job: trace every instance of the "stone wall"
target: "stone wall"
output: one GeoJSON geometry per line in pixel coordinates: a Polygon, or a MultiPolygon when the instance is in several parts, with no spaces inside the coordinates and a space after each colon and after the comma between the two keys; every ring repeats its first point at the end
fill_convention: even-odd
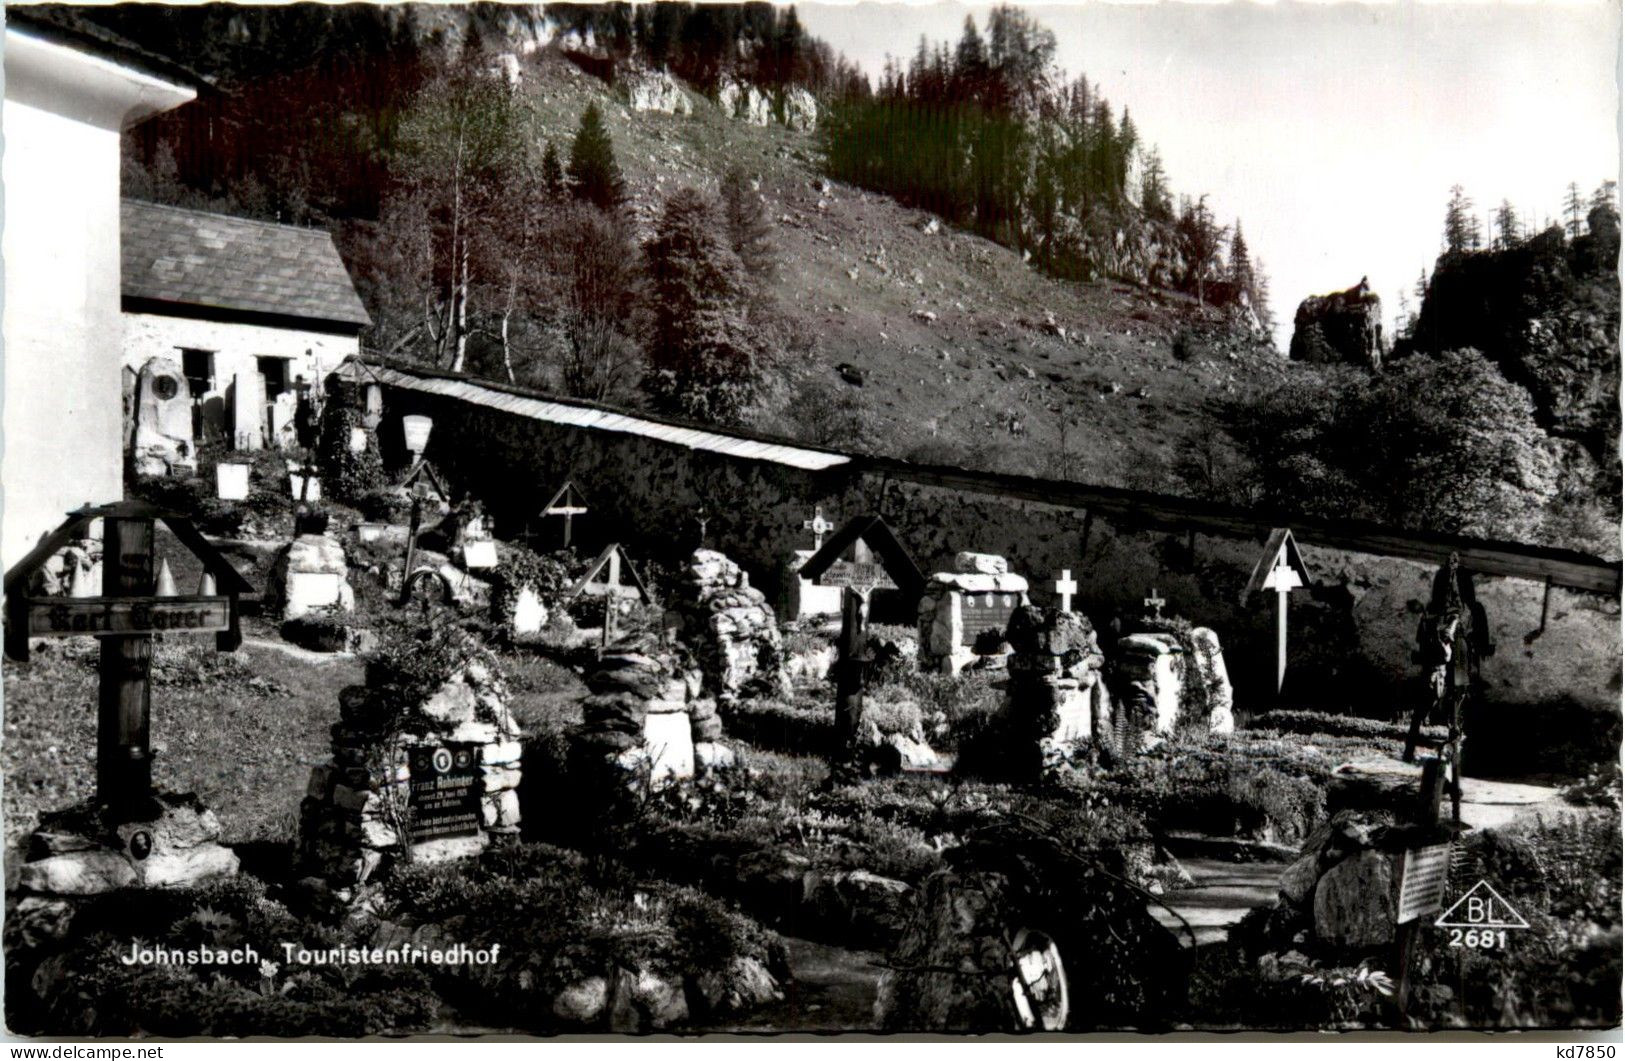
{"type": "MultiPolygon", "coordinates": [[[[534,507],[568,477],[581,486],[593,510],[578,526],[583,550],[616,540],[676,567],[697,545],[694,516],[705,506],[708,544],[724,549],[774,601],[794,550],[805,545],[803,522],[818,504],[835,524],[867,511],[883,514],[924,572],[951,570],[956,553],[969,550],[1003,554],[1011,571],[1029,578],[1033,604],[1052,605],[1055,573],[1069,567],[1080,586],[1075,604],[1105,636],[1115,620],[1136,618],[1152,586],[1168,601],[1165,612],[1213,629],[1223,644],[1240,723],[1274,693],[1274,603],[1261,594],[1244,601],[1241,594],[1264,540],[1146,530],[1066,507],[855,474],[839,466],[820,473],[738,459],[636,435],[553,424],[390,385],[379,435],[392,467],[404,462],[399,417],[424,412],[436,419],[428,456],[451,480],[480,494],[502,538],[519,534],[534,507]]],[[[1289,618],[1289,689],[1301,703],[1362,704],[1373,714],[1411,704],[1420,674],[1411,656],[1436,565],[1306,544],[1302,550],[1316,586],[1292,594],[1289,618]]],[[[1554,587],[1543,632],[1541,582],[1477,575],[1477,597],[1486,608],[1496,652],[1482,663],[1487,696],[1494,703],[1524,707],[1568,698],[1595,711],[1618,711],[1621,664],[1619,600],[1554,587]]],[[[913,623],[912,603],[877,590],[872,608],[874,621],[913,623]]]]}

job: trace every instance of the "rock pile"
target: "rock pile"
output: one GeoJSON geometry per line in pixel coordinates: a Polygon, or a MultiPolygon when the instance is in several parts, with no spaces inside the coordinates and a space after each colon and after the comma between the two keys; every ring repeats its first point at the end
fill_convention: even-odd
{"type": "Polygon", "coordinates": [[[734,765],[734,751],[720,742],[722,725],[714,698],[702,695],[703,678],[697,669],[678,673],[671,659],[627,651],[604,656],[585,680],[592,695],[583,701],[583,724],[571,734],[572,761],[600,761],[620,767],[622,779],[659,785],[734,765]]]}
{"type": "Polygon", "coordinates": [[[1141,632],[1119,639],[1113,679],[1113,692],[1118,704],[1115,720],[1117,750],[1124,754],[1132,754],[1150,749],[1176,728],[1183,694],[1182,668],[1178,660],[1183,650],[1174,634],[1141,632]]]}
{"type": "Polygon", "coordinates": [[[774,613],[763,594],[750,586],[748,574],[721,552],[700,548],[690,558],[674,609],[680,622],[679,637],[695,653],[704,677],[704,690],[724,704],[754,691],[770,696],[787,696],[789,692],[782,639],[774,613]]]}
{"type": "Polygon", "coordinates": [[[1071,612],[1050,612],[1034,606],[1022,606],[1013,613],[1006,635],[1012,650],[1007,662],[1009,676],[1005,684],[1004,730],[1009,739],[1030,741],[1041,765],[1064,763],[1074,743],[1112,732],[1112,702],[1100,675],[1105,659],[1088,618],[1071,612]]]}
{"type": "Polygon", "coordinates": [[[414,862],[435,862],[478,854],[488,846],[492,835],[518,833],[521,732],[508,709],[506,686],[484,661],[470,658],[422,702],[401,707],[390,693],[366,686],[351,686],[340,692],[340,722],[332,727],[332,761],[313,768],[301,807],[300,862],[308,883],[325,889],[340,902],[350,901],[352,888],[367,882],[387,859],[400,855],[409,843],[414,862]]]}
{"type": "Polygon", "coordinates": [[[1396,893],[1395,862],[1407,848],[1444,841],[1444,835],[1432,835],[1416,826],[1392,826],[1381,811],[1340,810],[1305,842],[1299,858],[1283,872],[1278,899],[1262,926],[1270,945],[1310,942],[1342,951],[1358,951],[1387,946],[1395,940],[1396,893]]]}
{"type": "Polygon", "coordinates": [[[212,878],[236,875],[239,864],[236,854],[218,843],[220,828],[217,817],[192,794],[158,794],[149,810],[134,821],[116,822],[107,819],[104,809],[88,803],[42,816],[40,828],[30,837],[27,859],[20,867],[19,890],[39,895],[78,896],[97,894],[125,887],[188,887],[212,878]]]}

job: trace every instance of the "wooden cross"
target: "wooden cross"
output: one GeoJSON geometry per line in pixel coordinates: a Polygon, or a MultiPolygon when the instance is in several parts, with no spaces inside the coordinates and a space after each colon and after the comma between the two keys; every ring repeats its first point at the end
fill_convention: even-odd
{"type": "Polygon", "coordinates": [[[1073,579],[1070,569],[1063,569],[1060,578],[1054,583],[1054,587],[1060,599],[1061,612],[1070,613],[1072,596],[1077,592],[1078,584],[1073,579]]]}
{"type": "Polygon", "coordinates": [[[571,547],[573,518],[578,515],[585,515],[589,509],[575,497],[575,489],[572,481],[566,481],[544,508],[542,514],[543,518],[558,516],[564,519],[563,548],[571,547]]]}
{"type": "Polygon", "coordinates": [[[1143,604],[1152,611],[1152,617],[1157,620],[1162,619],[1162,608],[1168,602],[1158,596],[1157,589],[1153,587],[1149,596],[1143,600],[1143,604]]]}
{"type": "Polygon", "coordinates": [[[603,551],[586,572],[565,594],[566,602],[582,594],[605,597],[605,617],[600,639],[599,656],[607,652],[614,639],[614,627],[620,600],[628,599],[649,602],[651,597],[628,559],[623,569],[624,554],[619,543],[612,543],[603,551]],[[621,582],[622,570],[631,576],[631,585],[621,582]],[[604,581],[594,581],[601,570],[604,574],[604,581]]]}
{"type": "Polygon", "coordinates": [[[216,633],[217,650],[232,651],[241,643],[237,597],[253,589],[186,518],[143,502],[126,501],[77,511],[5,574],[7,655],[26,661],[29,637],[96,636],[100,642],[96,801],[118,821],[135,821],[152,812],[150,729],[152,639],[156,633],[216,633]],[[27,582],[44,561],[87,528],[94,519],[101,519],[103,548],[101,597],[28,597],[27,582]],[[155,524],[160,520],[204,565],[205,575],[195,596],[178,596],[167,562],[154,563],[155,524]],[[216,594],[216,583],[225,583],[226,594],[216,594]]]}
{"type": "Polygon", "coordinates": [[[821,506],[816,506],[814,518],[802,522],[803,527],[814,534],[814,551],[822,548],[824,535],[834,529],[834,525],[826,520],[823,515],[821,506]]]}

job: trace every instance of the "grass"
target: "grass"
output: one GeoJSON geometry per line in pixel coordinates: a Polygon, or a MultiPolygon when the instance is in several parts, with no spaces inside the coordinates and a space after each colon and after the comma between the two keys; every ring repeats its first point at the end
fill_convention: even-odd
{"type": "MultiPolygon", "coordinates": [[[[210,637],[171,638],[156,645],[151,720],[154,783],[164,790],[196,793],[220,817],[223,842],[290,841],[295,837],[299,801],[303,797],[310,767],[328,758],[328,726],[338,720],[338,693],[344,686],[362,681],[362,665],[352,658],[312,664],[271,648],[247,645],[231,655],[216,655],[210,637]]],[[[40,812],[58,809],[94,795],[98,650],[93,643],[64,640],[35,651],[29,663],[4,662],[5,740],[0,755],[4,776],[5,837],[8,848],[35,826],[40,812]]]]}

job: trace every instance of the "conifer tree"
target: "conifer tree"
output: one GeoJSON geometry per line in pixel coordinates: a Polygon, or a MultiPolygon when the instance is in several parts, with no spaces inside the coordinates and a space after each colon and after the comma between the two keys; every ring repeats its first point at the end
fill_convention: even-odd
{"type": "Polygon", "coordinates": [[[583,112],[572,146],[568,170],[572,191],[576,198],[589,202],[601,209],[612,210],[618,208],[625,198],[624,180],[614,156],[612,141],[596,103],[590,103],[583,112]]]}
{"type": "Polygon", "coordinates": [[[758,375],[756,351],[745,326],[748,295],[744,268],[722,235],[725,225],[707,198],[689,187],[670,196],[645,251],[650,322],[647,346],[650,370],[644,382],[657,409],[712,423],[737,423],[754,396],[758,375]]]}
{"type": "Polygon", "coordinates": [[[1585,233],[1584,225],[1587,205],[1580,191],[1577,182],[1569,182],[1564,204],[1565,230],[1571,240],[1585,233]]]}
{"type": "Polygon", "coordinates": [[[555,200],[563,198],[566,188],[566,181],[560,158],[554,142],[550,138],[545,146],[541,164],[541,176],[544,191],[548,197],[555,200]]]}
{"type": "Polygon", "coordinates": [[[761,199],[742,170],[735,166],[728,169],[721,182],[720,191],[729,242],[749,277],[759,285],[765,284],[776,273],[777,263],[771,240],[772,226],[761,199]]]}
{"type": "Polygon", "coordinates": [[[1517,245],[1521,238],[1521,231],[1515,210],[1508,200],[1503,199],[1496,211],[1494,217],[1495,233],[1493,245],[1496,249],[1507,249],[1517,245]]]}
{"type": "Polygon", "coordinates": [[[1477,231],[1472,202],[1460,184],[1452,186],[1445,219],[1444,238],[1445,252],[1451,254],[1459,254],[1469,252],[1477,231]]]}

